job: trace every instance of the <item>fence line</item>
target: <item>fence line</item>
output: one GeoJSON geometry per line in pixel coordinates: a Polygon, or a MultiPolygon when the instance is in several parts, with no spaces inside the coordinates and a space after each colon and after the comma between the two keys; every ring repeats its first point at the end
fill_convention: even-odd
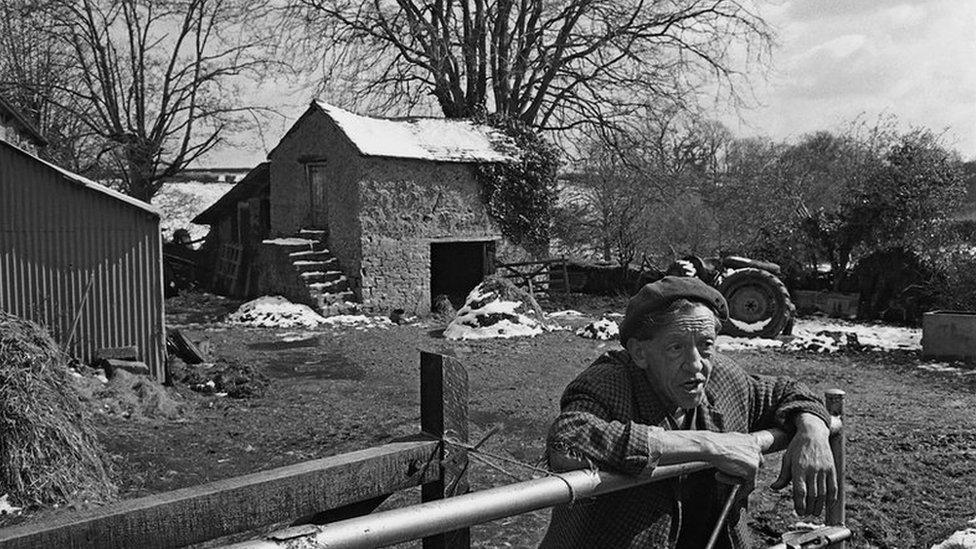
{"type": "MultiPolygon", "coordinates": [[[[469,527],[475,524],[710,468],[706,463],[691,463],[655,467],[648,476],[634,477],[588,470],[578,470],[468,494],[468,373],[455,357],[422,352],[420,363],[421,393],[421,440],[404,441],[113,504],[90,511],[66,512],[38,522],[0,529],[0,549],[25,549],[37,547],[64,547],[94,549],[139,548],[158,549],[196,544],[284,523],[295,526],[235,547],[369,547],[424,537],[424,549],[466,549],[470,547],[469,527]],[[394,492],[418,485],[422,486],[422,504],[368,515],[394,492]]],[[[845,495],[845,450],[842,420],[843,391],[827,391],[827,407],[833,416],[831,444],[838,475],[838,499],[825,513],[829,528],[817,534],[842,549],[851,531],[843,527],[845,495]]],[[[762,447],[775,452],[788,445],[788,434],[778,430],[762,432],[762,447]]]]}
{"type": "MultiPolygon", "coordinates": [[[[712,469],[710,464],[701,461],[655,467],[649,474],[635,477],[602,471],[582,469],[480,491],[445,500],[435,501],[367,515],[313,528],[290,529],[277,532],[267,539],[234,544],[225,549],[291,549],[298,548],[361,549],[386,546],[553,506],[570,503],[579,499],[599,496],[679,476],[712,469]]],[[[790,438],[786,432],[778,429],[757,432],[764,453],[781,451],[788,445],[790,438]]],[[[838,436],[842,433],[842,420],[838,417],[832,417],[831,433],[838,436]]],[[[850,536],[850,531],[841,527],[832,534],[842,540],[850,536]]]]}

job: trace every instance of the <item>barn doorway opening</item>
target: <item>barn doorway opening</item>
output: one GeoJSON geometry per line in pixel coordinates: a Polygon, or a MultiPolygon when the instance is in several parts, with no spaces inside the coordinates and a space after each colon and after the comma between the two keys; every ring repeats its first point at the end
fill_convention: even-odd
{"type": "Polygon", "coordinates": [[[433,307],[436,297],[443,294],[448,297],[455,309],[461,308],[468,293],[488,275],[495,272],[495,241],[456,241],[431,243],[430,265],[431,279],[431,303],[433,307]]]}

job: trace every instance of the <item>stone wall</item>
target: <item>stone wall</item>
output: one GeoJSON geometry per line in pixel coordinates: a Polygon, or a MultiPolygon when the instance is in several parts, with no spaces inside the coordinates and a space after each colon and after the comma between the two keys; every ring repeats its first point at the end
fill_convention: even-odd
{"type": "Polygon", "coordinates": [[[360,290],[364,303],[375,310],[403,309],[412,314],[426,314],[430,308],[430,245],[432,241],[491,240],[500,238],[497,228],[488,216],[480,197],[480,189],[469,164],[431,162],[405,159],[363,158],[360,183],[361,205],[362,253],[360,290]]]}
{"type": "Polygon", "coordinates": [[[350,282],[351,289],[360,297],[361,228],[358,216],[359,198],[358,186],[360,157],[358,153],[328,117],[314,105],[295,124],[270,155],[271,233],[273,237],[294,235],[302,228],[309,228],[309,193],[305,167],[310,162],[327,164],[334,178],[327,183],[326,200],[328,206],[329,234],[328,248],[339,261],[340,266],[350,282]]]}

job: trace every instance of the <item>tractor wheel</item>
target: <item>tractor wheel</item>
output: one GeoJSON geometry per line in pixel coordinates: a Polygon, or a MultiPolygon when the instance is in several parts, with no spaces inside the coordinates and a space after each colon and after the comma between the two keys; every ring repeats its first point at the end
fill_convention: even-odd
{"type": "Polygon", "coordinates": [[[792,321],[795,308],[783,283],[772,273],[757,268],[745,268],[734,271],[723,279],[718,288],[728,302],[730,319],[723,323],[723,333],[736,337],[759,337],[770,338],[779,335],[792,321]]]}

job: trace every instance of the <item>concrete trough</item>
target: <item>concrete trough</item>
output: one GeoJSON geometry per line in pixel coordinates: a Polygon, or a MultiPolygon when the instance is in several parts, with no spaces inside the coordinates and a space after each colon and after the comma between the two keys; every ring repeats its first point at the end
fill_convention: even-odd
{"type": "Polygon", "coordinates": [[[944,359],[967,360],[976,360],[976,311],[946,311],[927,312],[923,314],[922,345],[922,357],[944,359]]]}

